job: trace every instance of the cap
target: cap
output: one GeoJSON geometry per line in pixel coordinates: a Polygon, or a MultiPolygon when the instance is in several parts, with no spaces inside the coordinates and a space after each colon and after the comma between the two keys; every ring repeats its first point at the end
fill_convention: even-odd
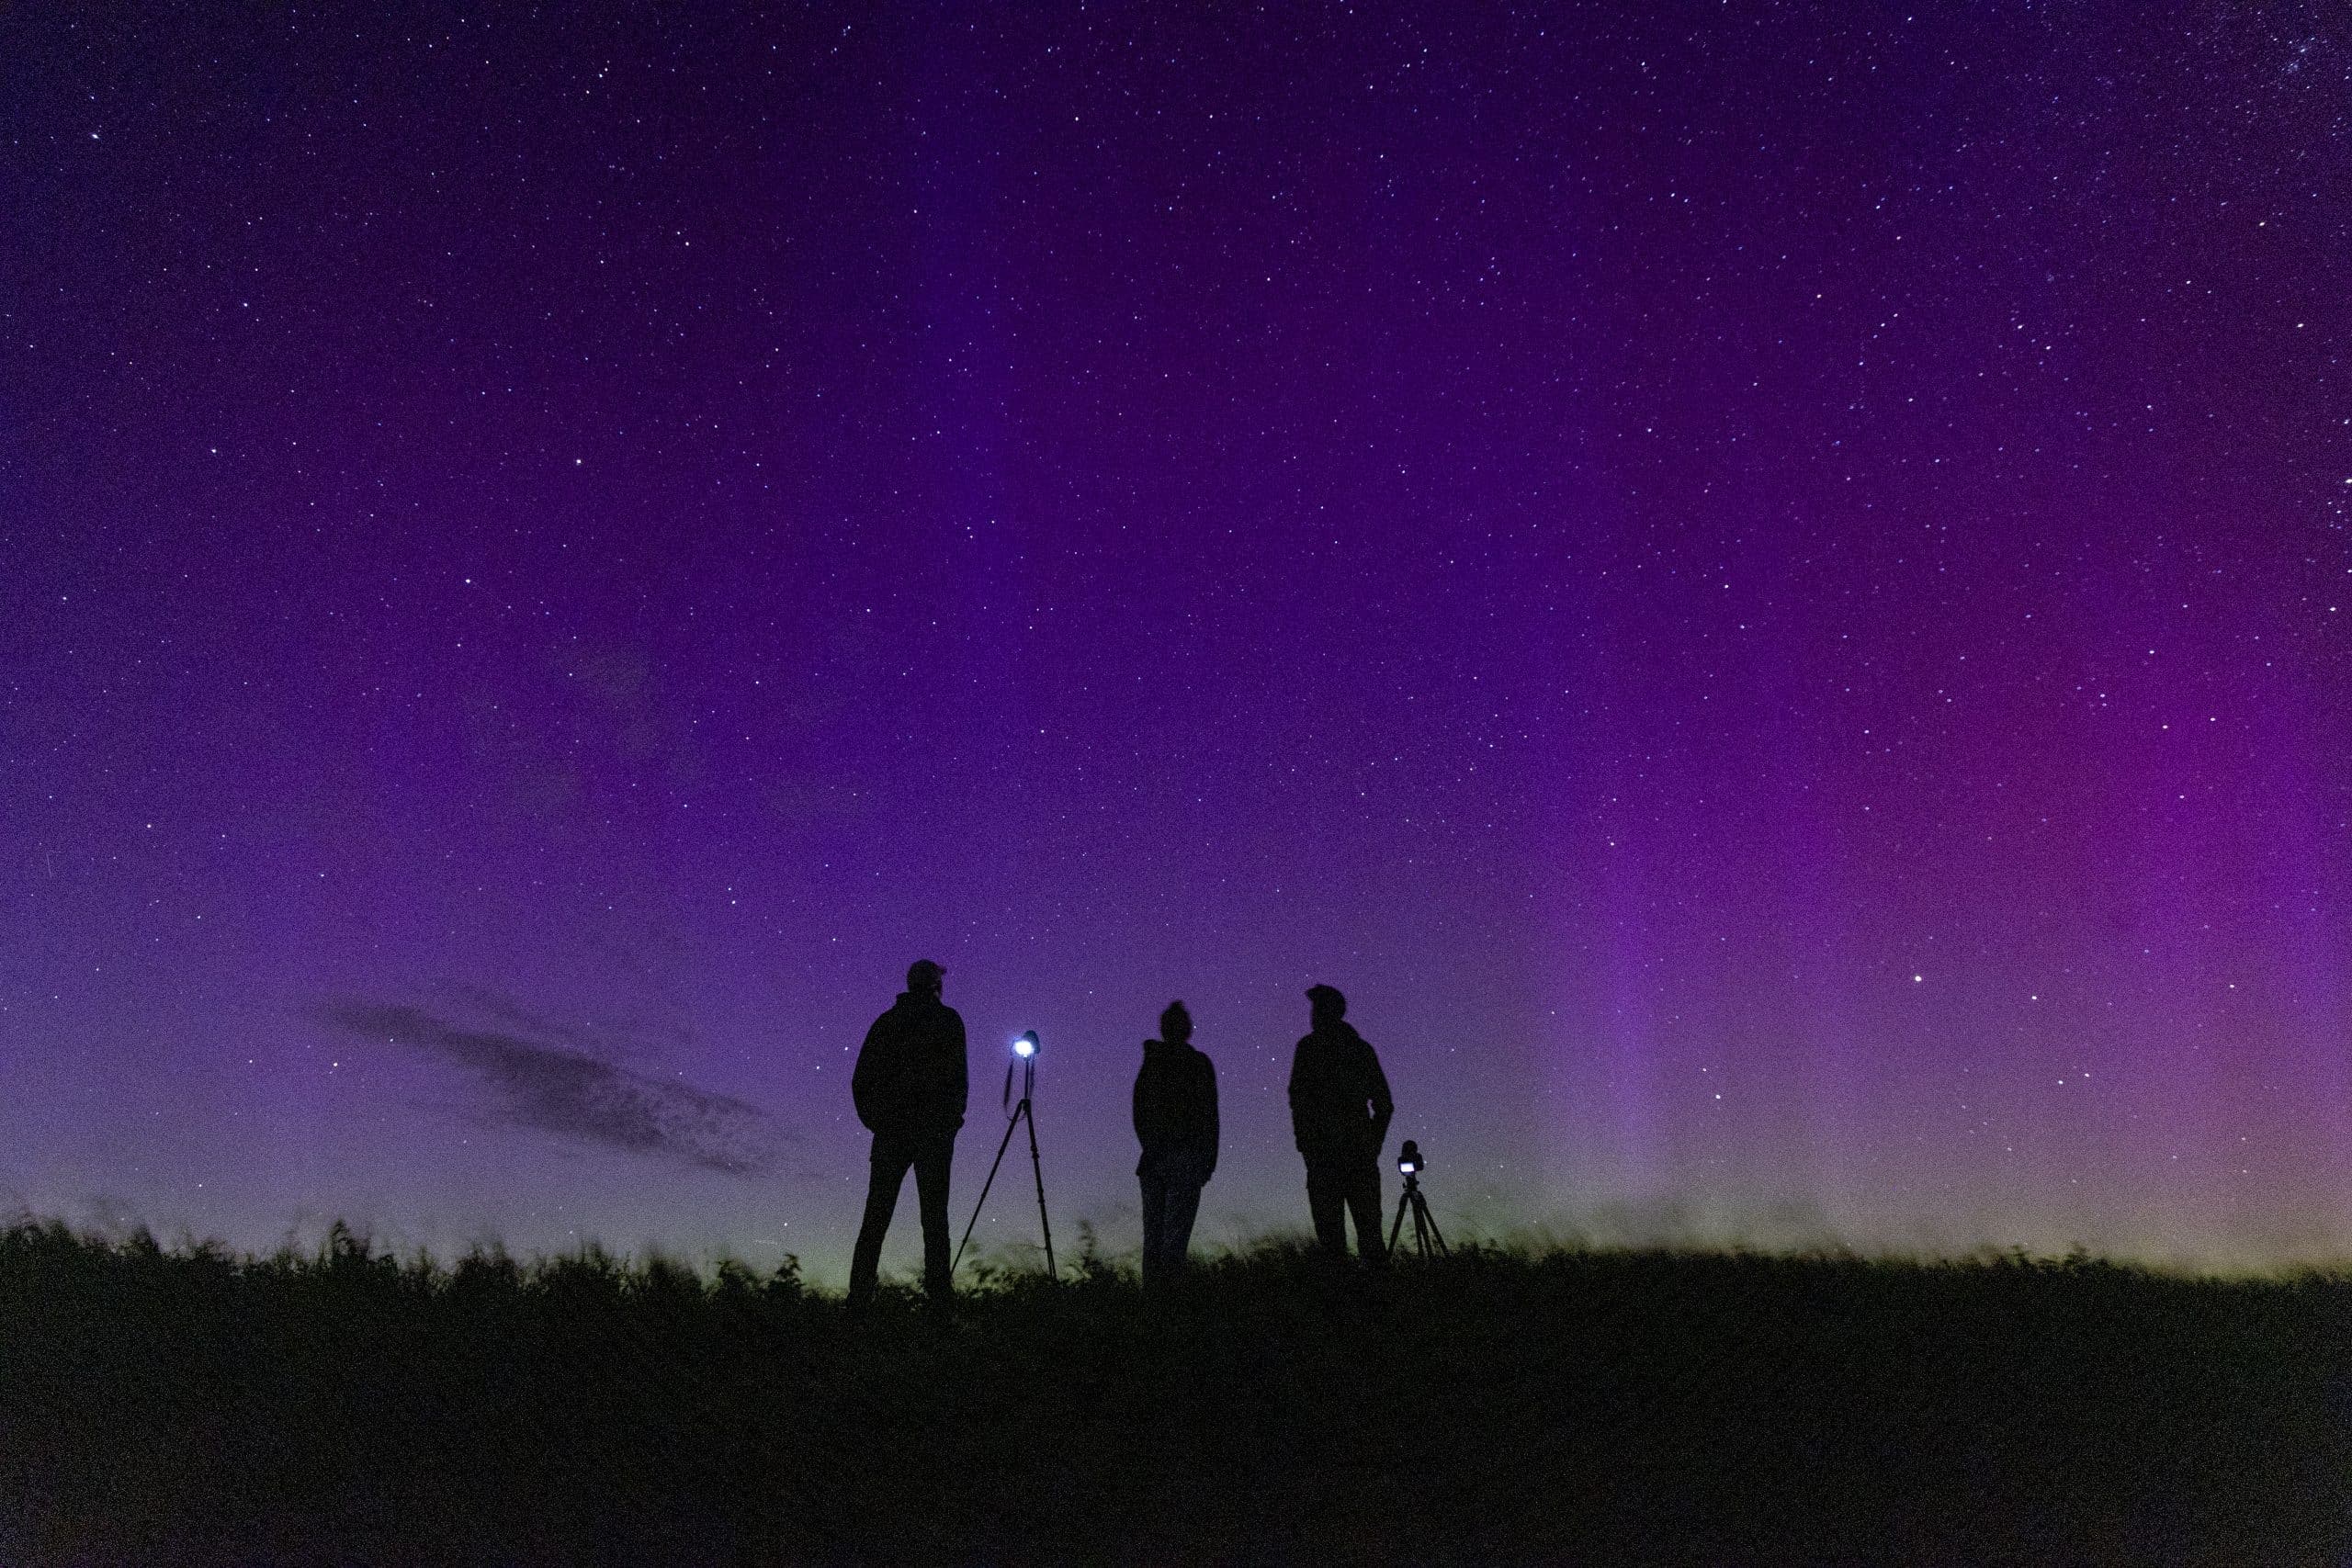
{"type": "Polygon", "coordinates": [[[922,958],[910,965],[907,975],[907,985],[910,990],[926,990],[939,988],[945,972],[944,966],[933,961],[922,958]]]}

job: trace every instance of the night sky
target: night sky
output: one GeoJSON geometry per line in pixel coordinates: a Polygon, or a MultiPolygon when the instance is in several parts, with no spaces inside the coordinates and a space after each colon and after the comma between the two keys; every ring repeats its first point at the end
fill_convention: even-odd
{"type": "MultiPolygon", "coordinates": [[[[914,957],[943,961],[975,1064],[952,1213],[959,1232],[996,1143],[1006,1043],[1041,1032],[1037,1111],[1059,1252],[1136,1244],[1129,1083],[1162,1006],[1183,998],[1221,1076],[1226,1145],[1195,1247],[1306,1224],[1283,1091],[1310,982],[1338,984],[1385,1063],[1449,1233],[2094,1249],[2233,1263],[2352,1251],[2352,28],[2333,6],[1641,5],[1577,7],[1244,6],[424,7],[7,7],[0,45],[0,1206],[267,1247],[345,1216],[400,1247],[648,1245],[843,1272],[865,1174],[847,1069],[914,957]]],[[[1036,1227],[1023,1169],[982,1230],[1015,1263],[1036,1227]]],[[[885,1261],[915,1257],[911,1186],[885,1261]]]]}

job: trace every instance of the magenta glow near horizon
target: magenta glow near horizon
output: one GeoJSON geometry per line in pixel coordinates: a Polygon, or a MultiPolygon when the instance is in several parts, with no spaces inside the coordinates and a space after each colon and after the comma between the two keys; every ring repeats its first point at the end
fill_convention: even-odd
{"type": "MultiPolygon", "coordinates": [[[[847,1071],[911,959],[937,958],[973,1038],[973,1114],[957,1150],[958,1225],[994,1145],[1011,1042],[1036,1029],[1036,1114],[1055,1223],[1134,1245],[1129,1082],[1162,1007],[1182,998],[1221,1073],[1226,1150],[1198,1234],[1210,1246],[1306,1224],[1283,1089],[1309,983],[1337,984],[1385,1061],[1446,1234],[2092,1248],[2239,1264],[2352,1248],[2346,970],[2352,475],[2346,30],[2324,7],[1706,13],[1097,6],[927,13],[854,6],[466,17],[425,7],[165,17],[17,8],[0,16],[6,280],[0,434],[0,1199],[40,1213],[268,1246],[342,1215],[400,1245],[647,1246],[842,1269],[865,1175],[847,1071]]],[[[976,1246],[1034,1242],[1022,1204],[994,1201],[976,1246]]],[[[910,1194],[888,1260],[913,1256],[910,1194]]]]}

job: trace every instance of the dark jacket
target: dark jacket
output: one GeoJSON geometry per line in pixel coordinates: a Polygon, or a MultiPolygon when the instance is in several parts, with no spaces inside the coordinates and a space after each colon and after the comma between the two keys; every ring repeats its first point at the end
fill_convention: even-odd
{"type": "Polygon", "coordinates": [[[852,1094],[860,1121],[878,1136],[918,1138],[953,1134],[961,1127],[967,1103],[968,1081],[966,1032],[960,1015],[933,996],[902,992],[869,1030],[854,1068],[852,1094]]]}
{"type": "Polygon", "coordinates": [[[1288,1085],[1295,1145],[1310,1165],[1368,1163],[1376,1159],[1394,1112],[1390,1089],[1374,1049],[1345,1020],[1317,1029],[1298,1041],[1288,1085]]]}
{"type": "Polygon", "coordinates": [[[1144,1042],[1144,1060],[1136,1079],[1133,1093],[1133,1122],[1143,1152],[1136,1174],[1149,1175],[1168,1155],[1190,1153],[1200,1157],[1203,1179],[1214,1171],[1219,1146],[1218,1102],[1215,1069],[1209,1056],[1187,1044],[1172,1044],[1155,1039],[1144,1042]]]}

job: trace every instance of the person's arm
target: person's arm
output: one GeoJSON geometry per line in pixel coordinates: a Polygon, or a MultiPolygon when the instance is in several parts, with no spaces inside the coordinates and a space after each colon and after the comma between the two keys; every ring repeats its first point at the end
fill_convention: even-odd
{"type": "Polygon", "coordinates": [[[880,1081],[887,1070],[883,1059],[888,1050],[883,1041],[887,1012],[870,1026],[854,1064],[852,1080],[853,1102],[859,1120],[869,1131],[876,1130],[875,1119],[881,1092],[880,1081]]]}
{"type": "Polygon", "coordinates": [[[1369,1098],[1373,1112],[1372,1155],[1377,1159],[1394,1114],[1394,1106],[1389,1085],[1375,1052],[1368,1042],[1363,1042],[1365,1062],[1369,1071],[1369,1098]]]}
{"type": "Polygon", "coordinates": [[[1145,1094],[1147,1067],[1139,1066],[1134,1083],[1131,1097],[1131,1121],[1139,1145],[1148,1151],[1148,1144],[1146,1129],[1145,1094]]]}
{"type": "Polygon", "coordinates": [[[968,1108],[969,1075],[967,1043],[965,1026],[959,1013],[949,1009],[948,1016],[951,1021],[955,1059],[954,1119],[956,1129],[961,1129],[968,1108]]]}
{"type": "Polygon", "coordinates": [[[1203,1062],[1206,1103],[1205,1135],[1206,1174],[1213,1175],[1217,1162],[1220,1142],[1220,1129],[1216,1077],[1213,1061],[1204,1055],[1203,1062]]]}
{"type": "Polygon", "coordinates": [[[1302,1152],[1306,1150],[1300,1098],[1302,1063],[1306,1052],[1306,1045],[1303,1042],[1295,1050],[1293,1064],[1288,1082],[1288,1097],[1295,1140],[1302,1152]]]}

